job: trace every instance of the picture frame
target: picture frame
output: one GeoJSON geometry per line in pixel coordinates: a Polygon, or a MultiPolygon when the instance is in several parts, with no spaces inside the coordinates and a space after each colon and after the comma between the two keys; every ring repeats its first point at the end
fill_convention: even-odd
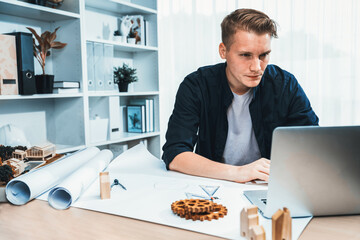
{"type": "Polygon", "coordinates": [[[145,106],[141,105],[130,105],[128,106],[127,107],[127,130],[128,132],[137,133],[144,133],[145,131],[145,106]]]}

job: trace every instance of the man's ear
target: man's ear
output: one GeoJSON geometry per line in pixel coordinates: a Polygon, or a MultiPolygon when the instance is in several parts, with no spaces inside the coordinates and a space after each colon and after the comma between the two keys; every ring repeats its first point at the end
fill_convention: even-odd
{"type": "Polygon", "coordinates": [[[225,47],[224,43],[220,43],[219,46],[219,54],[222,59],[226,59],[226,45],[225,47]]]}

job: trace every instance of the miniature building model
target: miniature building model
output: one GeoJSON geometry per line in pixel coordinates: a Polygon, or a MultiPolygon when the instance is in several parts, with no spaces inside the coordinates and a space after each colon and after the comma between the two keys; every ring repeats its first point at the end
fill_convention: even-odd
{"type": "Polygon", "coordinates": [[[253,226],[259,225],[258,209],[257,206],[251,205],[253,206],[244,207],[242,211],[241,212],[240,221],[241,219],[241,226],[240,224],[241,232],[241,236],[250,239],[249,236],[250,228],[253,226]]]}
{"type": "Polygon", "coordinates": [[[51,143],[49,143],[39,146],[35,146],[27,150],[26,149],[27,158],[32,159],[32,158],[45,160],[46,158],[50,158],[54,156],[55,156],[56,149],[55,145],[51,143]]]}
{"type": "Polygon", "coordinates": [[[20,174],[24,172],[27,165],[24,161],[15,158],[11,158],[3,162],[3,164],[5,164],[11,166],[14,171],[14,177],[16,177],[20,175],[20,174]]]}
{"type": "Polygon", "coordinates": [[[252,206],[245,207],[242,209],[240,217],[240,223],[241,237],[245,237],[249,240],[266,240],[266,234],[264,229],[263,226],[259,226],[258,206],[257,208],[257,206],[251,205],[252,206]]]}
{"type": "Polygon", "coordinates": [[[26,152],[22,150],[16,149],[15,150],[12,154],[12,157],[17,159],[22,160],[25,158],[26,158],[26,152]]]}

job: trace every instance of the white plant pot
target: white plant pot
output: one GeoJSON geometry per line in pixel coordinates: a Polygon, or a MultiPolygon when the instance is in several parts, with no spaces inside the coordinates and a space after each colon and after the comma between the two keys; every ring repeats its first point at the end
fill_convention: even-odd
{"type": "Polygon", "coordinates": [[[113,36],[113,40],[117,42],[126,43],[126,37],[124,36],[113,36]]]}
{"type": "Polygon", "coordinates": [[[129,44],[135,44],[136,43],[136,39],[134,38],[128,38],[127,41],[129,44]]]}
{"type": "Polygon", "coordinates": [[[113,41],[117,41],[115,42],[121,41],[121,37],[123,36],[113,36],[113,41]]]}

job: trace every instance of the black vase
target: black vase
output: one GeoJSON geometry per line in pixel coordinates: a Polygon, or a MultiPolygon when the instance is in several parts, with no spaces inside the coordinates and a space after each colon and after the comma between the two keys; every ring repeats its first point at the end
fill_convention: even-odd
{"type": "Polygon", "coordinates": [[[128,90],[128,84],[130,83],[118,83],[119,92],[127,92],[128,90]]]}
{"type": "Polygon", "coordinates": [[[46,75],[35,75],[36,85],[37,92],[38,94],[49,93],[53,93],[54,77],[54,75],[48,75],[44,74],[46,75]]]}

